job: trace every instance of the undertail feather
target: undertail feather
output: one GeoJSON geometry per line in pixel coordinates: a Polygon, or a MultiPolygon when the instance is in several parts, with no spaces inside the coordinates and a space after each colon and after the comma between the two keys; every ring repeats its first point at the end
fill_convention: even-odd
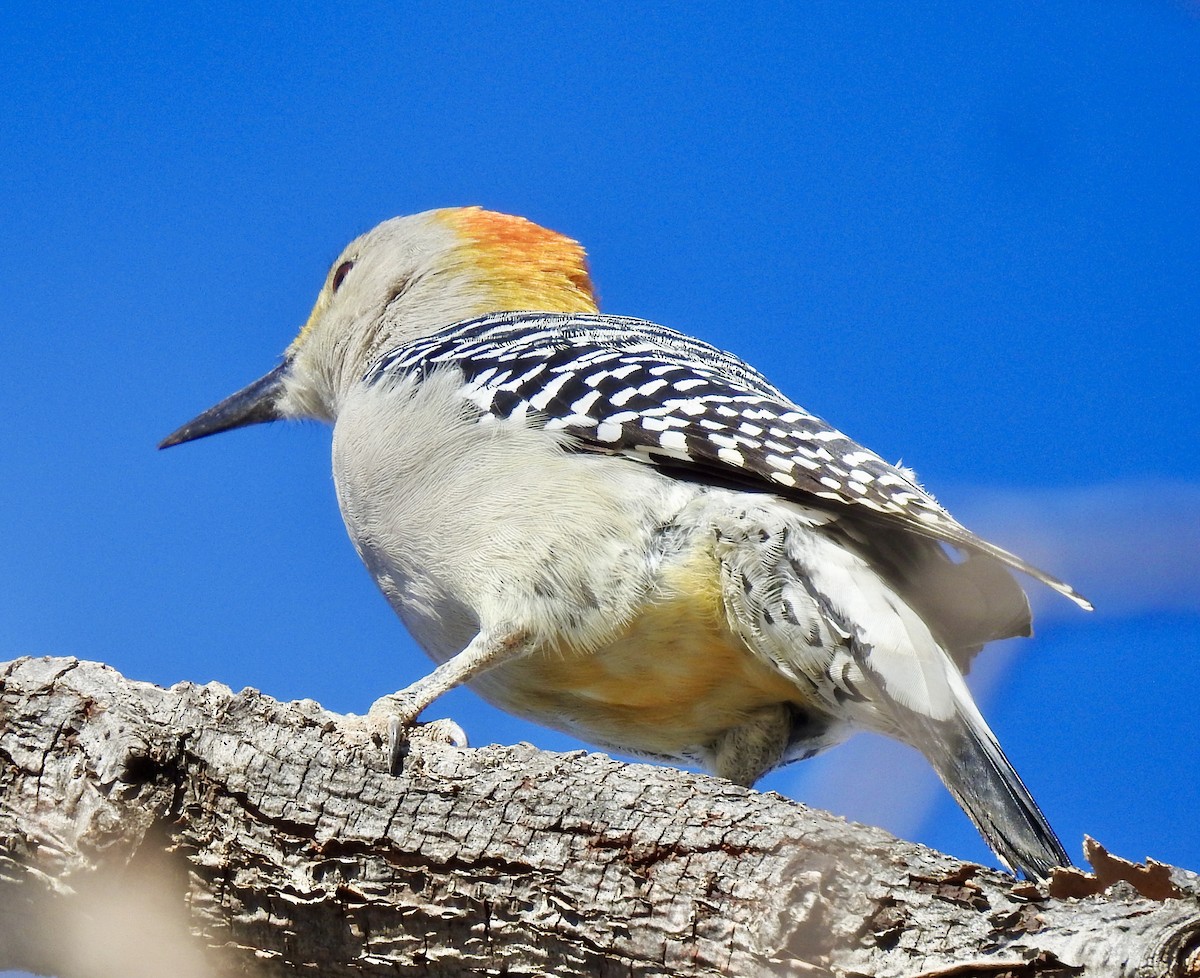
{"type": "Polygon", "coordinates": [[[922,718],[922,734],[914,743],[926,756],[945,785],[999,858],[1013,870],[1018,870],[1028,878],[1046,880],[1054,867],[1071,865],[1063,846],[980,715],[964,715],[961,709],[952,720],[938,721],[922,718]]]}

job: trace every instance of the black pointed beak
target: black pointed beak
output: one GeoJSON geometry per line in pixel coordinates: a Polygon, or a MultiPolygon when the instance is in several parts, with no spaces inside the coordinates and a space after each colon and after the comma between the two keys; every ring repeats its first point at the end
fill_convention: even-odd
{"type": "Polygon", "coordinates": [[[196,417],[165,438],[158,447],[162,449],[239,427],[269,422],[283,417],[276,406],[289,363],[285,361],[270,372],[196,417]]]}

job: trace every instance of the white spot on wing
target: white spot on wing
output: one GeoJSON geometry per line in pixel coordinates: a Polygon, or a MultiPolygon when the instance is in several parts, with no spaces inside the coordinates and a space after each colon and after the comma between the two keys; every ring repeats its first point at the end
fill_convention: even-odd
{"type": "Polygon", "coordinates": [[[595,436],[599,442],[615,443],[621,440],[622,434],[622,429],[620,424],[609,421],[603,421],[595,428],[595,436]]]}

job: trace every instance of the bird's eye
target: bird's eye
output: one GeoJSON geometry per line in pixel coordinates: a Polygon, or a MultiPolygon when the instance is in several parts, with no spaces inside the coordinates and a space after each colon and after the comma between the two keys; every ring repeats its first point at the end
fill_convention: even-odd
{"type": "Polygon", "coordinates": [[[331,285],[331,289],[334,293],[339,289],[346,275],[354,265],[354,261],[348,260],[341,263],[337,268],[333,275],[331,285]]]}

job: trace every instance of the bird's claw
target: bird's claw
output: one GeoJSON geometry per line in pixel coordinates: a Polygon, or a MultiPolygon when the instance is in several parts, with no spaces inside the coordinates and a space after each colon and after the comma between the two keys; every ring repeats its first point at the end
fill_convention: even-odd
{"type": "Polygon", "coordinates": [[[406,722],[404,716],[393,714],[388,719],[386,744],[389,772],[394,776],[401,774],[411,735],[417,732],[424,738],[436,743],[463,749],[468,746],[468,739],[462,727],[452,719],[444,718],[421,724],[410,721],[406,722]]]}
{"type": "Polygon", "coordinates": [[[393,776],[397,776],[402,772],[403,757],[408,740],[401,718],[393,715],[388,721],[387,752],[389,773],[393,776]]]}

